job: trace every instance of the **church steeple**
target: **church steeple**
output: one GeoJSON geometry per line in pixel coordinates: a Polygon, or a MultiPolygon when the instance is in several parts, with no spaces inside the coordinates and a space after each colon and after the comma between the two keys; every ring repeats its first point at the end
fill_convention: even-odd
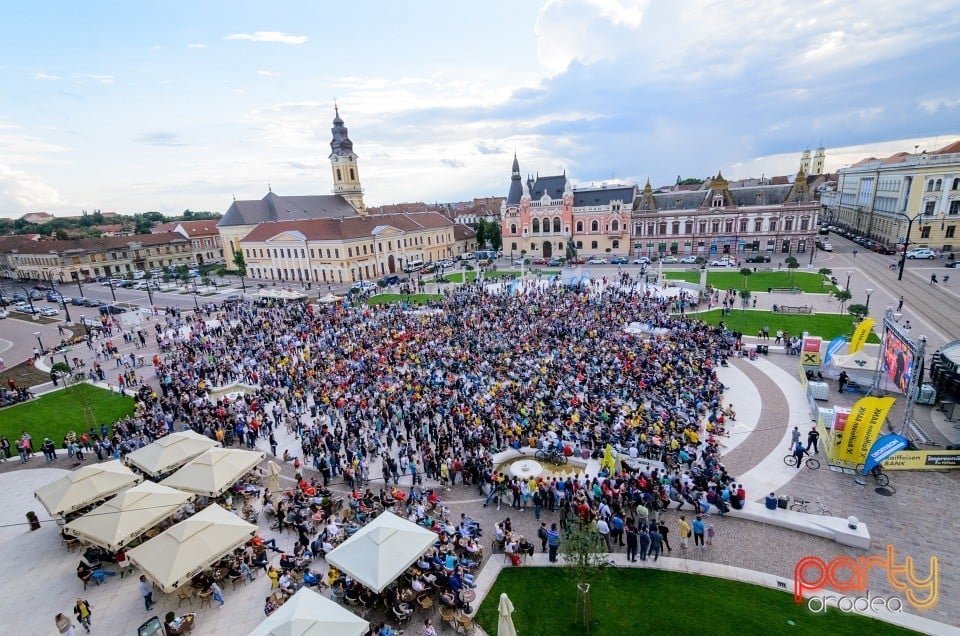
{"type": "Polygon", "coordinates": [[[515,153],[513,161],[510,186],[506,200],[506,204],[514,206],[519,204],[524,192],[518,159],[515,153]]]}
{"type": "Polygon", "coordinates": [[[363,191],[360,180],[357,160],[358,156],[353,152],[353,144],[348,135],[348,130],[339,114],[338,108],[335,104],[335,116],[333,120],[330,161],[333,175],[334,193],[340,195],[345,199],[361,214],[366,213],[363,201],[363,191]]]}

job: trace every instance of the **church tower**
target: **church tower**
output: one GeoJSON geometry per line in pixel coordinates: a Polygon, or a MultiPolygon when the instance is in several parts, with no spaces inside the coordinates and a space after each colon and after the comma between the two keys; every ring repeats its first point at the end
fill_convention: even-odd
{"type": "Polygon", "coordinates": [[[817,149],[814,156],[810,174],[816,175],[825,174],[825,149],[822,144],[817,149]]]}
{"type": "Polygon", "coordinates": [[[806,174],[811,174],[811,152],[809,147],[803,151],[800,164],[800,171],[806,174]]]}
{"type": "Polygon", "coordinates": [[[338,109],[335,105],[335,117],[333,121],[330,161],[333,175],[334,193],[340,195],[356,209],[359,214],[365,216],[366,212],[363,201],[363,191],[360,180],[357,160],[358,156],[354,153],[352,141],[348,138],[348,131],[339,115],[338,109]]]}

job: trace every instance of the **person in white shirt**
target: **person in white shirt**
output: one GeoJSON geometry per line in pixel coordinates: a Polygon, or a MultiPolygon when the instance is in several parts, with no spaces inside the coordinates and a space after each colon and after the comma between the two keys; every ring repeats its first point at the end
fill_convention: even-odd
{"type": "Polygon", "coordinates": [[[610,529],[608,524],[606,520],[602,517],[597,520],[597,529],[599,533],[602,537],[605,542],[608,553],[611,551],[610,539],[609,537],[610,533],[610,529]]]}

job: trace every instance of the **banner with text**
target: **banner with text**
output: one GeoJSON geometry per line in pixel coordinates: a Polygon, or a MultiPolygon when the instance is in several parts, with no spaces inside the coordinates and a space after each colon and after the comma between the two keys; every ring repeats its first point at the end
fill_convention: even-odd
{"type": "Polygon", "coordinates": [[[862,349],[866,342],[868,337],[876,323],[874,319],[870,318],[866,318],[858,324],[852,336],[848,352],[851,354],[856,352],[862,349]]]}
{"type": "Polygon", "coordinates": [[[854,463],[862,463],[866,457],[868,450],[874,442],[879,434],[884,421],[895,400],[891,397],[863,397],[855,404],[847,420],[842,442],[837,459],[854,463]]]}
{"type": "Polygon", "coordinates": [[[866,462],[862,471],[863,476],[867,474],[876,466],[892,455],[908,446],[908,440],[902,436],[897,434],[889,434],[878,438],[869,451],[866,462]]]}

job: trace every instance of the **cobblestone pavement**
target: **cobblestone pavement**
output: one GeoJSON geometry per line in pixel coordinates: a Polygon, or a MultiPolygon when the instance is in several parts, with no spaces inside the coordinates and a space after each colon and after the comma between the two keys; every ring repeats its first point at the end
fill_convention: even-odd
{"type": "MultiPolygon", "coordinates": [[[[867,524],[873,537],[869,552],[839,545],[827,539],[741,519],[710,516],[707,520],[718,532],[713,546],[701,550],[689,549],[687,557],[781,575],[790,587],[797,559],[810,554],[828,560],[837,556],[882,555],[888,544],[896,546],[898,563],[908,556],[913,557],[915,569],[923,576],[928,572],[930,556],[939,558],[940,601],[935,608],[922,613],[925,617],[956,626],[960,625],[960,574],[951,556],[960,524],[960,510],[950,504],[960,485],[959,472],[890,472],[896,494],[888,498],[878,494],[869,486],[856,485],[852,476],[833,472],[824,466],[820,471],[799,470],[784,491],[810,498],[820,495],[828,508],[845,516],[854,515],[867,524]]],[[[787,402],[780,387],[748,361],[735,361],[753,386],[762,403],[761,418],[756,430],[725,458],[733,474],[742,474],[771,453],[782,454],[776,445],[782,438],[787,419],[787,402]]],[[[519,511],[506,506],[482,508],[482,499],[474,486],[456,486],[441,496],[455,519],[463,512],[480,521],[484,529],[485,560],[490,558],[490,538],[496,523],[510,516],[515,529],[527,536],[537,546],[537,523],[531,510],[519,511]]],[[[680,556],[676,528],[680,513],[692,519],[692,510],[677,512],[674,508],[666,514],[673,550],[669,556],[680,556]]],[[[901,596],[878,571],[870,576],[870,593],[901,596]]],[[[796,358],[771,353],[768,359],[795,376],[796,358]]],[[[25,467],[16,459],[0,465],[0,471],[47,466],[39,454],[25,467]]],[[[299,450],[299,445],[284,430],[278,435],[279,449],[299,450]]],[[[372,461],[372,490],[379,489],[379,461],[372,461]]],[[[73,467],[63,454],[50,466],[60,468],[73,467]]],[[[759,501],[767,493],[754,492],[745,483],[750,499],[759,501]]],[[[282,475],[292,480],[293,469],[284,464],[282,475]]],[[[556,513],[546,513],[542,517],[549,523],[557,520],[556,513]]],[[[839,396],[841,405],[853,397],[839,396]]],[[[153,355],[150,348],[137,353],[153,355]]],[[[260,440],[260,450],[270,451],[260,440]]],[[[409,486],[409,475],[400,482],[409,486]]]]}

